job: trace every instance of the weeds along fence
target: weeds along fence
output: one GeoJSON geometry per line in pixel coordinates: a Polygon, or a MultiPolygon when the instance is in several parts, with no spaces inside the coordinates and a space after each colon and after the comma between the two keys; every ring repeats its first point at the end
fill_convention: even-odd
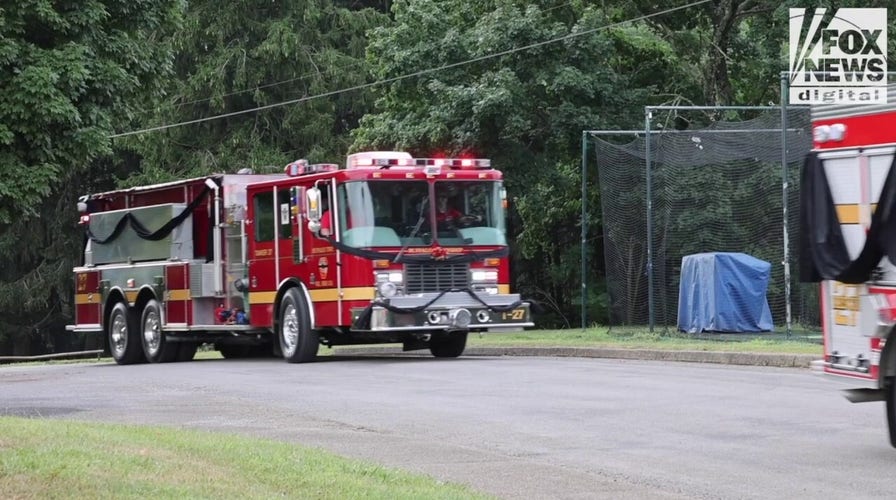
{"type": "Polygon", "coordinates": [[[791,273],[785,263],[793,266],[799,231],[799,168],[812,143],[808,108],[791,107],[670,107],[645,107],[645,130],[617,131],[587,131],[583,136],[583,167],[589,157],[596,163],[601,202],[607,298],[611,326],[647,325],[665,330],[676,328],[681,264],[683,256],[706,252],[742,252],[773,264],[767,295],[776,329],[790,331],[791,326],[817,328],[820,322],[816,285],[800,284],[795,273],[791,273]]]}

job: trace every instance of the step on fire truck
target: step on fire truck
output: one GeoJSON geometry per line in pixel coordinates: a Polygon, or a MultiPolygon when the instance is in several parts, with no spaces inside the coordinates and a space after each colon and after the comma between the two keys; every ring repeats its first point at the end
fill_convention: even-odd
{"type": "Polygon", "coordinates": [[[290,363],[315,360],[319,345],[402,343],[405,350],[428,349],[436,357],[459,357],[465,349],[468,332],[514,331],[533,325],[528,302],[509,292],[508,248],[505,232],[506,195],[500,172],[483,159],[416,159],[403,152],[367,152],[350,155],[343,169],[334,164],[310,164],[303,159],[287,165],[283,175],[225,174],[82,196],[78,206],[86,232],[83,265],[74,269],[76,284],[74,332],[102,333],[117,364],[191,360],[200,344],[211,343],[227,358],[269,355],[281,356],[290,363]]]}
{"type": "Polygon", "coordinates": [[[870,105],[826,105],[812,109],[813,147],[803,166],[801,185],[801,239],[800,272],[802,281],[821,282],[820,298],[824,345],[824,359],[815,363],[814,368],[855,385],[845,393],[851,402],[885,401],[890,441],[896,448],[896,342],[887,342],[896,321],[896,173],[896,85],[888,88],[888,104],[870,105]]]}

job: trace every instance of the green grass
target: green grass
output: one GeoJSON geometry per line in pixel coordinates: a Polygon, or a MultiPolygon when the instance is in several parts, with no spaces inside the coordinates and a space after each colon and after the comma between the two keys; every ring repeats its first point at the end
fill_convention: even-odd
{"type": "Polygon", "coordinates": [[[343,458],[321,451],[277,442],[221,434],[165,428],[83,423],[71,421],[0,417],[0,490],[4,498],[34,499],[43,498],[144,498],[167,499],[273,498],[277,497],[321,499],[452,499],[489,498],[460,485],[439,482],[432,479],[343,458]]]}
{"type": "Polygon", "coordinates": [[[793,333],[789,339],[786,335],[777,333],[759,334],[705,334],[698,336],[656,329],[653,333],[646,328],[617,328],[593,327],[585,330],[577,329],[551,330],[531,330],[509,333],[487,333],[481,336],[471,333],[467,346],[474,347],[592,347],[646,349],[723,351],[799,354],[821,354],[820,335],[802,331],[793,333]]]}

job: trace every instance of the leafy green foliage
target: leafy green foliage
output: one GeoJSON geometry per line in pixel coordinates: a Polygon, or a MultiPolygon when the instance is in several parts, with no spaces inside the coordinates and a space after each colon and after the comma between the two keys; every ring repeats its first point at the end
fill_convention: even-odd
{"type": "MultiPolygon", "coordinates": [[[[169,82],[169,95],[131,124],[134,129],[174,124],[262,107],[363,85],[368,77],[364,60],[365,31],[386,21],[384,16],[373,8],[319,0],[307,2],[230,2],[223,10],[219,1],[191,1],[184,28],[176,38],[175,78],[169,82]]],[[[275,170],[300,157],[315,161],[340,161],[347,148],[347,134],[373,102],[367,89],[327,97],[122,139],[120,145],[142,155],[142,173],[127,180],[131,186],[214,172],[232,172],[248,166],[258,171],[275,170]]]]}
{"type": "MultiPolygon", "coordinates": [[[[562,315],[569,315],[580,284],[581,138],[582,129],[633,127],[644,120],[639,108],[657,94],[682,88],[689,75],[682,74],[676,53],[668,43],[646,24],[626,24],[603,29],[624,17],[622,11],[595,8],[576,2],[559,6],[551,2],[490,1],[474,3],[456,0],[400,2],[394,3],[395,24],[373,30],[368,55],[378,79],[395,78],[417,70],[446,68],[389,84],[377,101],[377,111],[364,117],[354,135],[354,149],[397,148],[424,155],[435,151],[488,156],[503,170],[514,203],[510,229],[516,243],[514,269],[517,288],[550,304],[562,315]],[[451,66],[462,61],[474,61],[460,66],[451,66]],[[565,37],[557,43],[543,43],[565,37]]],[[[595,231],[601,208],[593,184],[587,205],[591,228],[587,238],[589,250],[599,245],[595,231]]],[[[589,275],[597,275],[601,266],[599,251],[590,257],[589,275]]]]}
{"type": "Polygon", "coordinates": [[[74,210],[77,193],[91,186],[103,184],[105,168],[87,169],[94,161],[112,151],[109,136],[134,110],[141,96],[159,95],[158,79],[171,69],[171,48],[165,41],[178,24],[183,7],[182,0],[86,1],[75,4],[45,0],[26,0],[5,4],[0,11],[0,160],[0,251],[6,263],[0,270],[0,309],[6,313],[0,327],[0,345],[15,335],[17,343],[27,351],[28,334],[41,333],[33,338],[40,343],[52,342],[41,335],[48,330],[58,331],[70,316],[72,289],[71,271],[80,241],[74,210]]]}
{"type": "Polygon", "coordinates": [[[155,42],[178,21],[182,4],[181,0],[120,2],[95,0],[68,6],[47,0],[25,0],[4,6],[0,20],[0,125],[0,161],[8,175],[0,176],[0,223],[8,223],[20,215],[36,215],[43,200],[61,185],[69,172],[83,173],[91,160],[111,151],[108,136],[121,117],[132,113],[135,94],[146,91],[155,76],[170,68],[170,52],[165,44],[155,42]]]}

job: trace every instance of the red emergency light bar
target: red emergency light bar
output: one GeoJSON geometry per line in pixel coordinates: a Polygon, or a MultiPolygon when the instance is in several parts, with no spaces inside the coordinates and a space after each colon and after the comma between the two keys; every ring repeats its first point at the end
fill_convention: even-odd
{"type": "Polygon", "coordinates": [[[424,167],[431,166],[448,168],[453,169],[487,169],[491,167],[489,159],[458,159],[436,158],[382,158],[360,157],[350,159],[349,168],[370,167],[386,168],[393,167],[424,167]]]}
{"type": "Polygon", "coordinates": [[[321,163],[322,164],[308,164],[307,160],[301,159],[286,165],[284,171],[288,176],[293,177],[318,173],[338,170],[339,166],[338,164],[321,163]]]}

